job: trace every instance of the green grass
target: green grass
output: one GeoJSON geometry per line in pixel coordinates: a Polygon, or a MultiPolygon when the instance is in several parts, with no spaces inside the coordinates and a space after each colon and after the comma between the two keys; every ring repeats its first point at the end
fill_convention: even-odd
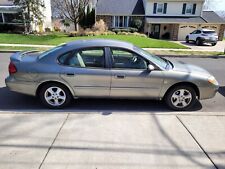
{"type": "Polygon", "coordinates": [[[23,44],[44,45],[58,45],[64,43],[65,43],[76,40],[85,39],[94,39],[98,38],[103,39],[113,39],[125,41],[132,43],[137,46],[138,46],[142,48],[161,48],[182,49],[186,49],[188,48],[184,46],[179,44],[167,41],[141,37],[129,35],[106,35],[83,37],[68,37],[67,35],[63,34],[53,34],[40,36],[32,35],[9,34],[7,34],[1,33],[0,36],[0,43],[7,44],[23,44]]]}

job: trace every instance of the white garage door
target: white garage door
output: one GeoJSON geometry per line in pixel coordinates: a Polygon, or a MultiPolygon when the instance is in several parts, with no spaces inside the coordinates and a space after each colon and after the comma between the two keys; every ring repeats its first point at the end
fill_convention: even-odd
{"type": "Polygon", "coordinates": [[[180,41],[184,41],[187,35],[197,29],[197,25],[180,25],[179,27],[178,40],[180,41]]]}

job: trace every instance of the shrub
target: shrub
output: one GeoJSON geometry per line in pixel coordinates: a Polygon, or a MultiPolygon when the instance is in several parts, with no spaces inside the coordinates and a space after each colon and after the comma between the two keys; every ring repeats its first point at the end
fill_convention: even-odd
{"type": "Polygon", "coordinates": [[[95,31],[104,32],[108,30],[108,28],[103,20],[102,19],[98,21],[97,21],[93,27],[94,32],[95,31]]]}
{"type": "Polygon", "coordinates": [[[74,37],[79,36],[79,33],[76,31],[71,32],[69,33],[69,37],[74,37]]]}
{"type": "Polygon", "coordinates": [[[131,32],[131,33],[139,31],[138,30],[138,29],[130,27],[131,28],[113,28],[112,31],[118,34],[118,32],[131,32]]]}
{"type": "Polygon", "coordinates": [[[131,22],[131,26],[137,29],[139,30],[137,31],[140,31],[143,25],[143,21],[139,19],[133,19],[131,22]]]}

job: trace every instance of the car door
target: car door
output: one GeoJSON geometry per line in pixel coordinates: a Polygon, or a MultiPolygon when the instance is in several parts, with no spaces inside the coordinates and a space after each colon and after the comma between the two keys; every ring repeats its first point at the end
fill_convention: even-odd
{"type": "Polygon", "coordinates": [[[201,31],[199,30],[197,30],[193,35],[193,39],[191,40],[196,41],[197,38],[201,35],[201,31]]]}
{"type": "Polygon", "coordinates": [[[87,48],[78,50],[69,55],[67,54],[64,55],[60,57],[59,62],[63,64],[63,68],[61,76],[64,80],[72,86],[74,90],[76,96],[81,97],[109,97],[110,90],[111,74],[110,70],[107,68],[106,63],[106,55],[105,48],[101,47],[96,47],[94,48],[87,48]]]}
{"type": "Polygon", "coordinates": [[[191,34],[190,32],[189,39],[190,40],[192,41],[196,39],[194,38],[197,31],[196,29],[195,32],[194,30],[191,34]]]}
{"type": "Polygon", "coordinates": [[[159,70],[155,71],[149,71],[148,68],[148,61],[141,56],[131,51],[125,49],[117,48],[110,48],[111,58],[111,70],[112,74],[111,87],[110,97],[131,98],[129,97],[136,98],[158,98],[161,88],[163,81],[163,75],[162,71],[159,70]]]}

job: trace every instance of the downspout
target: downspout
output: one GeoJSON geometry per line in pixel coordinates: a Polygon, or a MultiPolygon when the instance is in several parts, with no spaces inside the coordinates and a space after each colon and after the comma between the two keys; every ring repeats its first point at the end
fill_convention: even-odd
{"type": "Polygon", "coordinates": [[[3,22],[3,24],[5,24],[5,20],[4,15],[5,14],[1,13],[3,22]]]}

